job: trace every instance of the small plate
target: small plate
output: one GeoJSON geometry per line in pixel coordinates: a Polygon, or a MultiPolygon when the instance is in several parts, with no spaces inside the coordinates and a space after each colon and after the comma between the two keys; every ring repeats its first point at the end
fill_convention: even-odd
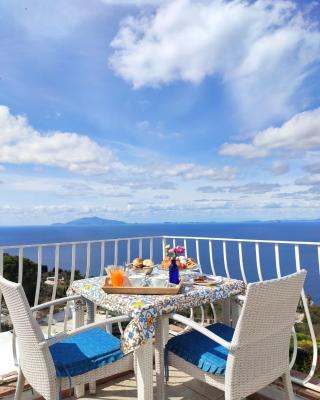
{"type": "Polygon", "coordinates": [[[205,281],[199,282],[194,282],[193,280],[193,285],[204,286],[213,286],[221,284],[223,282],[223,278],[221,277],[207,276],[207,279],[205,281]]]}

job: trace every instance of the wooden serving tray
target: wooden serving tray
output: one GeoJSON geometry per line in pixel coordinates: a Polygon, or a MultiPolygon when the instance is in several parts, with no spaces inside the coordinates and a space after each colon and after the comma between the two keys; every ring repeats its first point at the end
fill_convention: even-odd
{"type": "Polygon", "coordinates": [[[113,294],[131,294],[154,295],[174,295],[178,294],[181,289],[183,281],[181,279],[180,282],[176,287],[160,288],[162,287],[136,287],[128,286],[118,287],[110,285],[110,279],[106,277],[104,284],[102,288],[106,293],[113,294]]]}

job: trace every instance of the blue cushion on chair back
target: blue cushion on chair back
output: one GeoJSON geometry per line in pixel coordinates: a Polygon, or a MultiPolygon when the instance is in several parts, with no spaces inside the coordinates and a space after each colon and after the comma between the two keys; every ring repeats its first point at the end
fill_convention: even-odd
{"type": "Polygon", "coordinates": [[[57,376],[62,377],[70,377],[82,374],[103,366],[114,361],[118,360],[124,356],[120,348],[120,340],[99,328],[95,328],[90,330],[80,333],[50,346],[50,351],[56,368],[57,376]]]}
{"type": "MultiPolygon", "coordinates": [[[[170,339],[166,346],[166,351],[172,352],[178,356],[191,363],[206,372],[218,375],[223,375],[225,372],[228,353],[227,349],[205,336],[197,331],[193,330],[170,339]]],[[[231,342],[234,333],[234,329],[223,324],[218,323],[206,327],[207,329],[228,341],[231,342]]]]}

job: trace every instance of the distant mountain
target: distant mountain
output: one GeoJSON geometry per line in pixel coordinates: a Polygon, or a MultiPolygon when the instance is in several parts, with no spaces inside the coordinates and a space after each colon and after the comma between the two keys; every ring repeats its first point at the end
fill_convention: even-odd
{"type": "Polygon", "coordinates": [[[126,224],[125,222],[121,221],[105,219],[97,217],[83,217],[85,218],[81,218],[64,223],[55,223],[51,225],[56,226],[97,226],[116,225],[122,225],[126,224]]]}

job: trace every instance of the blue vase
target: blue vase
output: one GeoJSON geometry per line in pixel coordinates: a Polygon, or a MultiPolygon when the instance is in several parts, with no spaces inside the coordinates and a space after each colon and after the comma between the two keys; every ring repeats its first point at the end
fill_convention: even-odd
{"type": "Polygon", "coordinates": [[[179,284],[179,269],[176,263],[176,260],[174,259],[172,259],[171,262],[169,269],[169,283],[178,284],[179,284]]]}

